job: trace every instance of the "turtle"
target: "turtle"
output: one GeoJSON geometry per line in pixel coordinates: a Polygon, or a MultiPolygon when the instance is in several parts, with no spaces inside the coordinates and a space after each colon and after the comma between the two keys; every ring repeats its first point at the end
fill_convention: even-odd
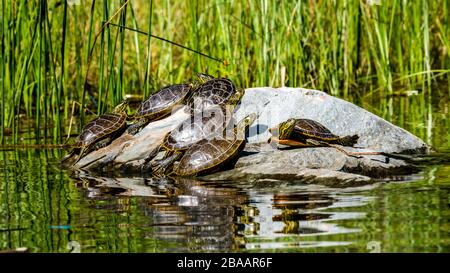
{"type": "Polygon", "coordinates": [[[160,148],[156,152],[151,154],[147,160],[147,161],[151,160],[162,148],[166,151],[164,157],[153,164],[152,168],[154,175],[163,175],[182,154],[186,150],[192,145],[203,139],[210,139],[216,137],[223,137],[223,132],[230,132],[230,130],[225,131],[230,124],[233,111],[238,103],[239,103],[244,93],[243,89],[239,89],[229,100],[227,105],[220,104],[215,106],[211,106],[202,112],[193,112],[193,115],[188,118],[177,127],[166,135],[160,148]]]}
{"type": "Polygon", "coordinates": [[[158,151],[150,155],[147,161],[151,160],[160,150],[165,150],[165,153],[162,159],[154,161],[151,168],[154,175],[159,176],[165,175],[174,162],[181,157],[184,152],[192,145],[203,139],[211,139],[217,137],[223,138],[223,134],[231,123],[232,109],[223,105],[219,105],[216,107],[207,109],[204,112],[195,114],[186,119],[177,127],[166,135],[158,151]]]}
{"type": "Polygon", "coordinates": [[[173,85],[167,86],[161,89],[157,92],[151,95],[148,99],[141,103],[137,111],[133,116],[132,119],[137,120],[137,122],[128,127],[127,132],[132,135],[136,134],[138,132],[146,125],[151,121],[160,119],[170,114],[175,107],[183,105],[187,100],[192,89],[192,84],[175,84],[173,85]]]}
{"type": "Polygon", "coordinates": [[[240,153],[245,147],[246,141],[245,136],[247,135],[249,127],[253,124],[257,117],[257,114],[252,113],[247,116],[236,125],[230,137],[209,139],[203,139],[189,147],[183,155],[178,163],[173,170],[174,175],[179,176],[196,176],[208,174],[225,169],[226,168],[234,165],[240,153]]]}
{"type": "Polygon", "coordinates": [[[334,134],[326,127],[319,122],[311,119],[291,118],[268,130],[273,136],[269,139],[269,143],[273,141],[277,143],[291,147],[332,147],[348,156],[358,157],[360,155],[382,155],[386,156],[385,163],[388,163],[390,154],[378,151],[356,152],[348,152],[340,146],[344,146],[353,147],[358,141],[359,137],[358,135],[338,136],[334,134]]]}
{"type": "Polygon", "coordinates": [[[188,118],[176,128],[167,134],[164,141],[163,146],[166,150],[182,150],[196,142],[204,138],[208,138],[213,137],[217,134],[222,133],[229,123],[232,113],[244,94],[243,89],[238,89],[228,100],[226,105],[222,104],[212,105],[204,110],[203,112],[194,112],[193,115],[188,118]]]}
{"type": "Polygon", "coordinates": [[[314,120],[308,119],[299,119],[291,118],[281,123],[276,127],[268,129],[274,135],[278,135],[278,138],[275,136],[271,139],[283,145],[298,147],[309,146],[321,146],[331,144],[336,144],[344,146],[354,146],[357,142],[360,136],[356,135],[352,135],[341,137],[334,134],[322,124],[314,120]]]}
{"type": "Polygon", "coordinates": [[[333,134],[330,130],[320,123],[314,120],[309,119],[291,118],[281,123],[277,126],[269,129],[269,132],[273,135],[269,140],[269,142],[273,141],[280,144],[292,147],[320,147],[327,146],[332,147],[340,151],[349,156],[368,155],[382,155],[382,152],[348,152],[339,146],[347,146],[352,147],[357,143],[359,136],[355,134],[342,137],[333,134]]]}
{"type": "MultiPolygon", "coordinates": [[[[244,90],[241,88],[237,88],[231,80],[227,78],[215,78],[211,76],[204,74],[198,74],[198,79],[197,83],[192,84],[193,91],[189,100],[188,104],[193,111],[196,112],[204,111],[210,107],[217,105],[222,105],[230,103],[230,99],[231,101],[237,92],[243,94],[244,90]]],[[[241,96],[238,96],[240,100],[241,96]]]]}
{"type": "Polygon", "coordinates": [[[128,116],[125,108],[128,106],[128,100],[124,100],[116,106],[112,112],[103,114],[95,118],[84,126],[76,141],[75,146],[70,153],[60,160],[63,164],[65,162],[70,158],[77,155],[76,159],[72,165],[74,165],[86,154],[92,151],[108,145],[113,139],[125,131],[128,116]]]}
{"type": "Polygon", "coordinates": [[[182,84],[178,84],[167,86],[161,89],[156,93],[150,96],[147,100],[142,103],[133,118],[136,122],[127,129],[128,133],[133,135],[140,131],[145,125],[154,120],[160,119],[168,115],[176,106],[180,106],[186,103],[191,107],[187,108],[194,111],[190,112],[199,112],[215,105],[225,104],[229,102],[233,104],[233,100],[243,96],[239,95],[244,93],[243,89],[237,89],[231,80],[224,78],[215,78],[209,75],[199,73],[196,80],[190,83],[182,84]]]}

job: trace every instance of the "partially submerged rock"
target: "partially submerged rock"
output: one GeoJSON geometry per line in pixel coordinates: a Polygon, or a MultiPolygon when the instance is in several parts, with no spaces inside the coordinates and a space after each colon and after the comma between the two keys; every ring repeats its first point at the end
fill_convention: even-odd
{"type": "MultiPolygon", "coordinates": [[[[334,133],[341,136],[355,134],[360,135],[356,148],[344,147],[349,152],[374,151],[389,153],[423,153],[429,150],[429,146],[412,134],[353,104],[318,91],[298,88],[251,88],[246,91],[241,103],[235,115],[237,121],[251,113],[259,114],[258,119],[251,128],[246,151],[237,162],[234,169],[207,176],[201,179],[220,180],[297,180],[309,183],[318,183],[326,185],[360,185],[370,183],[379,178],[394,175],[410,173],[416,169],[403,161],[382,156],[365,156],[359,157],[349,156],[331,147],[278,150],[266,144],[271,134],[266,130],[289,118],[307,118],[316,120],[326,126],[334,133]]],[[[91,153],[79,161],[74,167],[99,172],[114,172],[147,174],[151,171],[147,168],[146,159],[156,151],[166,135],[189,116],[184,109],[179,109],[167,118],[150,123],[140,132],[133,136],[126,133],[114,141],[109,146],[91,153]]]]}
{"type": "MultiPolygon", "coordinates": [[[[415,171],[415,167],[408,164],[404,161],[385,157],[381,155],[359,156],[349,156],[331,147],[321,147],[319,148],[311,148],[284,150],[266,151],[242,156],[237,162],[234,169],[209,175],[201,178],[207,180],[219,181],[236,180],[243,180],[253,182],[257,182],[263,179],[282,180],[295,180],[310,184],[311,183],[329,186],[359,186],[369,184],[381,178],[397,175],[409,174],[415,171]]],[[[347,148],[348,151],[362,151],[359,149],[355,149],[347,148]]]]}

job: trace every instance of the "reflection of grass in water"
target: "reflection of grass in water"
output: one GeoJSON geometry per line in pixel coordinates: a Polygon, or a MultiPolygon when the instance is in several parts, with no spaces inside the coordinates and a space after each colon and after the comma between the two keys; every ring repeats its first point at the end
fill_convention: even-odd
{"type": "Polygon", "coordinates": [[[401,127],[412,133],[420,138],[440,152],[450,151],[450,119],[448,119],[450,108],[449,98],[443,86],[438,85],[431,88],[434,92],[433,97],[427,96],[422,92],[417,95],[407,96],[389,96],[380,98],[379,94],[373,96],[369,96],[355,102],[370,111],[391,122],[396,125],[401,127]]]}
{"type": "MultiPolygon", "coordinates": [[[[450,169],[448,165],[442,166],[432,166],[425,169],[422,180],[405,183],[388,183],[364,192],[365,195],[372,197],[370,202],[359,207],[352,207],[351,212],[362,212],[366,215],[361,218],[333,220],[328,223],[349,231],[343,233],[335,234],[321,233],[317,232],[307,236],[303,235],[288,234],[275,238],[254,236],[247,240],[251,248],[247,251],[265,251],[269,252],[276,251],[299,252],[368,252],[373,250],[372,245],[379,245],[381,252],[450,252],[448,245],[448,231],[450,227],[447,220],[450,216],[448,205],[449,201],[449,179],[450,169]],[[353,229],[356,232],[348,232],[353,229]],[[310,244],[315,247],[309,248],[310,244]]],[[[343,210],[325,210],[330,213],[343,210]]],[[[285,227],[290,228],[291,223],[285,227]]]]}
{"type": "MultiPolygon", "coordinates": [[[[301,86],[325,90],[336,95],[344,96],[370,92],[374,90],[392,92],[398,89],[425,89],[434,75],[440,75],[439,79],[448,78],[450,33],[448,1],[384,2],[380,5],[369,5],[364,1],[346,1],[334,3],[329,1],[287,2],[280,5],[274,1],[185,1],[131,1],[112,18],[126,0],[92,1],[90,5],[68,5],[66,1],[49,2],[42,0],[28,1],[1,1],[2,25],[1,85],[2,89],[1,120],[1,139],[5,128],[12,128],[17,143],[20,124],[19,113],[35,120],[35,138],[43,142],[61,142],[71,115],[71,101],[84,102],[86,107],[98,113],[103,113],[118,103],[125,93],[148,94],[160,86],[189,79],[198,71],[231,77],[239,86],[301,86]],[[146,36],[112,27],[99,34],[102,22],[110,19],[114,23],[141,29],[172,40],[228,62],[227,66],[146,36]],[[89,49],[94,47],[85,89],[83,85],[88,65],[89,49]],[[51,127],[40,132],[40,127],[51,127]]],[[[427,104],[414,106],[414,111],[427,111],[427,104]]],[[[430,89],[424,93],[429,97],[435,91],[430,89]]],[[[77,105],[75,114],[80,113],[77,105]]]]}
{"type": "MultiPolygon", "coordinates": [[[[141,216],[134,200],[127,197],[105,200],[86,200],[82,193],[68,177],[66,172],[59,170],[55,160],[56,155],[50,150],[39,151],[33,150],[6,152],[0,151],[0,208],[0,250],[21,247],[28,247],[31,252],[68,252],[67,246],[70,241],[80,242],[82,252],[124,252],[151,251],[150,244],[157,244],[156,240],[147,239],[144,245],[141,241],[143,230],[127,223],[137,223],[141,216]],[[94,206],[103,206],[112,209],[97,210],[94,206]],[[56,226],[70,226],[70,229],[54,228],[56,226]]],[[[164,242],[158,244],[165,247],[164,242]]]]}

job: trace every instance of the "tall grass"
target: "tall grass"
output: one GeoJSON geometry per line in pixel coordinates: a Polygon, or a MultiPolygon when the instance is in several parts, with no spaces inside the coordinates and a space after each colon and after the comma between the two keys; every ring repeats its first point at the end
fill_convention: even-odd
{"type": "MultiPolygon", "coordinates": [[[[152,1],[98,0],[71,6],[67,1],[7,1],[1,0],[1,100],[0,136],[2,143],[10,134],[12,142],[26,142],[61,143],[72,114],[72,104],[76,104],[75,114],[103,113],[119,102],[127,94],[139,94],[145,97],[163,85],[190,80],[196,72],[205,72],[218,76],[228,76],[242,87],[265,86],[289,86],[321,89],[339,97],[360,96],[378,91],[382,96],[409,89],[429,90],[424,96],[432,97],[435,91],[429,87],[435,80],[445,80],[450,87],[450,39],[449,4],[447,0],[429,1],[380,1],[381,5],[372,5],[364,1],[312,1],[238,0],[152,1]],[[226,65],[159,40],[111,25],[104,27],[105,21],[134,28],[165,38],[225,61],[226,65]],[[29,132],[29,138],[19,139],[23,132],[29,132]]],[[[83,119],[75,119],[78,130],[83,123],[83,119]]]]}

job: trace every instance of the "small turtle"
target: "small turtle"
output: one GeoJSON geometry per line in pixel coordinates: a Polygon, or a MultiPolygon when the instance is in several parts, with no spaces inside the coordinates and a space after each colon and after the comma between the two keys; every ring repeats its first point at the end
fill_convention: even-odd
{"type": "Polygon", "coordinates": [[[268,129],[274,135],[278,134],[278,138],[272,136],[272,140],[283,145],[298,147],[324,146],[330,146],[327,144],[336,144],[344,146],[352,146],[357,143],[359,136],[355,135],[341,137],[333,134],[332,132],[320,123],[316,121],[308,119],[297,119],[291,118],[286,121],[281,123],[276,127],[268,129]]]}
{"type": "Polygon", "coordinates": [[[270,138],[269,142],[273,141],[280,144],[292,147],[332,147],[340,151],[349,156],[368,155],[386,155],[386,153],[380,152],[348,152],[339,146],[346,146],[353,147],[357,142],[360,136],[356,135],[351,135],[342,137],[335,135],[324,126],[316,121],[308,119],[297,119],[291,118],[286,121],[281,123],[276,127],[268,129],[274,135],[270,138]]]}
{"type": "Polygon", "coordinates": [[[128,133],[134,135],[150,122],[154,120],[160,119],[170,114],[173,109],[177,106],[180,106],[186,103],[186,101],[192,89],[190,84],[176,84],[165,87],[161,89],[156,93],[152,94],[148,99],[141,103],[141,104],[135,115],[131,118],[138,121],[131,125],[127,130],[128,133]]]}
{"type": "Polygon", "coordinates": [[[127,117],[126,108],[129,102],[125,100],[117,105],[111,113],[106,113],[97,117],[85,125],[82,130],[76,141],[74,149],[67,155],[61,159],[62,163],[76,155],[78,155],[72,165],[76,164],[84,155],[92,151],[108,145],[113,139],[121,134],[126,128],[126,123],[127,117]]]}
{"type": "Polygon", "coordinates": [[[188,103],[192,109],[196,112],[204,111],[205,110],[212,106],[218,105],[233,104],[233,99],[239,98],[243,97],[240,94],[244,94],[244,90],[236,87],[230,79],[224,78],[214,78],[211,76],[203,74],[199,74],[198,77],[199,79],[197,84],[193,84],[193,89],[192,95],[188,103]],[[236,96],[235,93],[240,93],[236,96]]]}
{"type": "Polygon", "coordinates": [[[177,165],[174,168],[174,174],[180,176],[193,176],[209,174],[214,172],[219,171],[234,165],[240,153],[245,147],[246,141],[245,137],[247,134],[249,128],[257,118],[256,114],[250,114],[239,122],[235,128],[231,137],[208,139],[204,139],[191,146],[184,154],[177,165]]]}

